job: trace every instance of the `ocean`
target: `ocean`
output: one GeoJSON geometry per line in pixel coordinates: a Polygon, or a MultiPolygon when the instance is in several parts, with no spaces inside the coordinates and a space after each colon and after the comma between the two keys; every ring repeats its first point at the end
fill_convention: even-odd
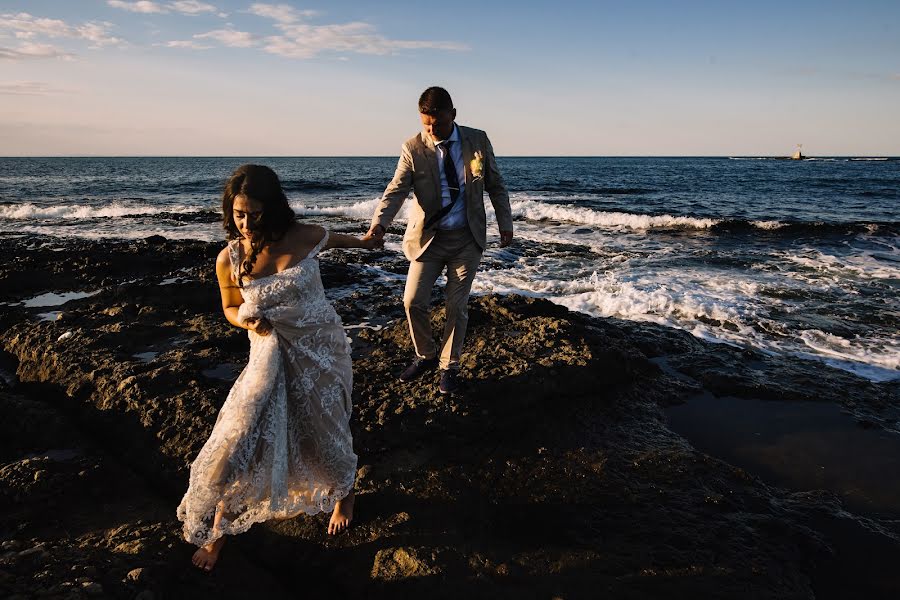
{"type": "MultiPolygon", "coordinates": [[[[515,293],[544,298],[591,315],[657,323],[680,328],[702,339],[823,362],[878,382],[900,377],[900,158],[833,158],[794,161],[760,157],[684,158],[498,158],[509,189],[516,230],[514,246],[498,249],[493,211],[489,209],[489,244],[473,293],[515,293]]],[[[397,157],[349,158],[141,158],[0,158],[0,232],[5,236],[33,234],[94,239],[162,237],[211,241],[223,239],[219,213],[222,184],[234,168],[246,161],[270,165],[280,176],[292,205],[300,217],[334,228],[366,227],[379,197],[393,172],[397,157]]],[[[395,253],[366,267],[374,276],[396,281],[404,260],[399,246],[405,211],[401,212],[385,247],[395,253]]]]}

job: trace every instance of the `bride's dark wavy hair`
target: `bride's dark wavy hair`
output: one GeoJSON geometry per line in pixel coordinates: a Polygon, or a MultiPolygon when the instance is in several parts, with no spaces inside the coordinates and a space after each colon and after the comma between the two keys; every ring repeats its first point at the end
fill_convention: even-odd
{"type": "Polygon", "coordinates": [[[233,206],[235,197],[243,195],[263,204],[262,213],[256,224],[260,234],[251,241],[251,250],[240,266],[238,272],[238,285],[242,286],[243,278],[252,273],[257,256],[265,244],[271,241],[280,239],[296,220],[296,215],[290,207],[277,174],[270,168],[262,165],[244,164],[237,168],[225,183],[222,202],[223,216],[223,225],[228,240],[240,239],[242,236],[233,219],[233,206]]]}

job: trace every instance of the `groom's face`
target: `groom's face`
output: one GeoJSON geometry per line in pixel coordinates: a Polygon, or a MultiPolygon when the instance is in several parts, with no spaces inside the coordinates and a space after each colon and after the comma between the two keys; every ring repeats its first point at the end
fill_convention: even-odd
{"type": "Polygon", "coordinates": [[[448,139],[452,133],[454,120],[456,115],[456,109],[438,111],[433,114],[420,113],[420,117],[422,122],[424,131],[436,142],[439,142],[448,139]]]}

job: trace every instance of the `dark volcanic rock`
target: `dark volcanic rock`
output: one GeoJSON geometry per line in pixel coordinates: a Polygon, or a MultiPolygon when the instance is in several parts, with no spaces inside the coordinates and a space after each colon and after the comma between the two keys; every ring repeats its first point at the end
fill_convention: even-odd
{"type": "Polygon", "coordinates": [[[0,392],[0,411],[5,418],[14,414],[18,417],[0,419],[0,439],[17,441],[18,446],[6,445],[0,471],[0,535],[0,597],[42,597],[86,596],[130,598],[151,589],[163,597],[217,594],[249,597],[260,593],[273,598],[290,597],[273,577],[245,560],[238,551],[228,559],[230,564],[215,581],[184,567],[191,553],[185,550],[170,502],[118,460],[113,453],[98,448],[55,405],[58,398],[44,389],[44,401],[10,392],[0,392]],[[144,571],[141,579],[129,579],[126,575],[137,567],[144,571]],[[247,570],[243,574],[230,569],[247,570]]]}
{"type": "MultiPolygon", "coordinates": [[[[414,383],[400,383],[395,376],[412,355],[397,285],[381,282],[353,292],[366,273],[343,252],[323,259],[325,286],[348,289],[334,301],[347,326],[369,321],[385,328],[354,330],[354,438],[360,461],[356,522],[345,535],[326,537],[327,514],[268,523],[230,541],[212,578],[193,572],[188,562],[192,549],[178,540],[174,509],[187,483],[187,468],[207,436],[234,377],[246,361],[248,338],[222,318],[211,261],[220,245],[165,242],[151,248],[145,243],[63,244],[67,252],[84,254],[88,262],[42,263],[59,253],[38,238],[27,238],[12,250],[28,258],[31,276],[5,267],[0,281],[24,281],[30,294],[49,290],[34,273],[52,273],[56,280],[104,287],[97,295],[66,303],[61,321],[35,321],[20,307],[0,309],[6,328],[0,343],[14,359],[28,397],[3,394],[0,416],[29,415],[21,429],[4,418],[0,498],[18,507],[0,522],[0,534],[10,547],[0,563],[0,591],[24,594],[23,578],[46,572],[44,589],[79,582],[80,573],[62,575],[64,562],[100,573],[84,576],[114,597],[150,590],[159,597],[195,593],[238,598],[259,581],[258,595],[353,597],[649,598],[664,597],[775,598],[838,597],[855,592],[875,598],[900,591],[900,580],[885,565],[900,558],[897,522],[869,520],[846,513],[831,493],[773,489],[748,473],[697,451],[668,428],[661,408],[701,392],[839,402],[886,429],[896,424],[896,384],[872,384],[813,363],[793,362],[700,341],[683,332],[651,325],[588,318],[542,300],[489,296],[472,300],[462,393],[447,398],[437,393],[434,373],[414,383]],[[877,547],[882,559],[868,565],[848,558],[848,549],[877,547]],[[75,454],[50,453],[50,449],[79,449],[75,454]],[[54,514],[52,527],[40,517],[54,514]]],[[[438,310],[433,322],[437,335],[443,316],[438,310]]]]}
{"type": "Polygon", "coordinates": [[[0,263],[0,289],[4,290],[5,301],[15,301],[47,291],[90,291],[137,277],[150,278],[176,271],[181,267],[189,268],[191,277],[206,280],[214,280],[214,260],[222,244],[198,242],[170,242],[160,236],[134,241],[111,241],[100,244],[91,241],[73,240],[62,241],[38,236],[5,239],[4,261],[0,263]]]}

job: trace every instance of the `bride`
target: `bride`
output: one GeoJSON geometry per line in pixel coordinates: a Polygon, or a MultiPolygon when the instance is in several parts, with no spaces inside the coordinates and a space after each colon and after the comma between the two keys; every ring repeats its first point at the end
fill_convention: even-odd
{"type": "Polygon", "coordinates": [[[357,238],[297,222],[276,174],[268,167],[250,164],[239,167],[226,182],[223,198],[223,223],[230,241],[217,258],[216,267],[224,314],[230,323],[249,330],[250,350],[249,362],[236,381],[219,414],[212,433],[191,466],[189,487],[176,512],[188,541],[200,547],[193,556],[193,564],[208,571],[213,568],[226,536],[244,532],[257,522],[333,510],[327,532],[332,535],[347,527],[353,516],[353,490],[357,461],[350,430],[352,375],[350,350],[340,319],[325,296],[316,255],[328,248],[377,248],[383,243],[371,237],[357,238]]]}

